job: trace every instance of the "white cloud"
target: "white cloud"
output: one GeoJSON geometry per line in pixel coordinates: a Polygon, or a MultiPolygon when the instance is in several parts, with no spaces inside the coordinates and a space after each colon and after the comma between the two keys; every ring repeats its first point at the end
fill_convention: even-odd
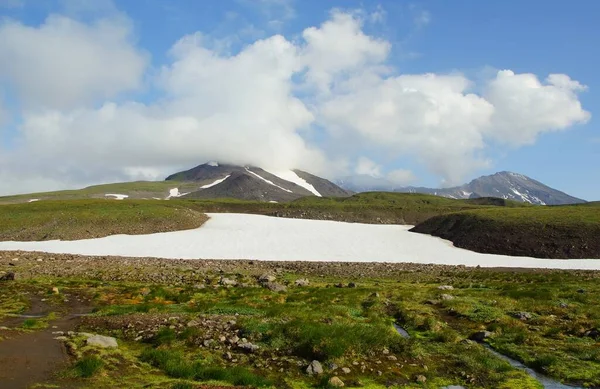
{"type": "Polygon", "coordinates": [[[20,96],[23,103],[28,107],[41,107],[65,109],[100,100],[111,98],[121,92],[132,90],[140,87],[148,58],[130,42],[131,28],[129,21],[119,18],[99,20],[93,24],[88,25],[60,15],[51,15],[38,27],[28,26],[16,21],[8,20],[0,23],[0,80],[14,85],[20,96]]]}
{"type": "Polygon", "coordinates": [[[355,170],[355,173],[359,175],[368,175],[374,177],[381,177],[381,171],[382,167],[373,161],[368,158],[364,157],[360,157],[357,162],[355,170]]]}
{"type": "Polygon", "coordinates": [[[305,29],[302,35],[305,41],[305,45],[302,52],[301,60],[308,69],[306,77],[309,83],[314,85],[322,91],[328,90],[332,82],[338,77],[354,73],[361,73],[364,68],[384,61],[389,53],[391,46],[389,42],[368,36],[362,31],[362,21],[353,15],[339,11],[332,11],[331,18],[319,27],[312,27],[305,29]]]}
{"type": "Polygon", "coordinates": [[[306,28],[299,39],[292,42],[279,34],[256,41],[235,54],[221,49],[202,32],[185,36],[172,46],[168,63],[160,69],[156,85],[158,98],[144,103],[112,98],[120,93],[140,86],[147,60],[140,49],[132,45],[130,23],[117,16],[87,25],[58,15],[49,17],[41,27],[28,27],[16,22],[5,23],[0,29],[0,76],[18,86],[23,108],[15,149],[0,152],[0,193],[36,189],[55,188],[57,183],[74,186],[95,182],[134,179],[159,179],[179,168],[187,168],[208,160],[280,168],[300,168],[330,177],[349,173],[341,168],[385,179],[402,186],[415,181],[414,173],[400,169],[390,171],[361,155],[377,155],[392,162],[407,157],[423,164],[447,184],[455,184],[487,164],[486,149],[489,143],[501,141],[516,146],[533,142],[538,135],[588,121],[590,115],[582,109],[577,94],[586,88],[566,75],[550,75],[543,84],[533,75],[502,71],[485,84],[476,85],[462,74],[400,74],[387,64],[391,43],[364,33],[360,14],[333,11],[329,20],[319,26],[306,28]],[[6,53],[23,68],[6,61],[6,53]],[[306,139],[323,139],[317,146],[306,139]]]}
{"type": "Polygon", "coordinates": [[[585,86],[563,74],[552,74],[548,76],[545,83],[541,83],[534,74],[516,74],[509,70],[498,71],[496,78],[490,81],[484,94],[485,98],[496,108],[488,131],[489,135],[502,142],[517,146],[534,143],[539,135],[545,132],[565,130],[575,124],[585,123],[590,119],[591,115],[583,109],[576,93],[586,90],[585,86]]]}
{"type": "Polygon", "coordinates": [[[387,180],[397,186],[405,186],[415,182],[416,178],[412,171],[403,169],[397,169],[389,172],[386,176],[387,180]]]}

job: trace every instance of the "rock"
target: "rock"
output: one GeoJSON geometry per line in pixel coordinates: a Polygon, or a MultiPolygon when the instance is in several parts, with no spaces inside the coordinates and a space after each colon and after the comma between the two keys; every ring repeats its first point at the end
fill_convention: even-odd
{"type": "Polygon", "coordinates": [[[190,321],[186,324],[188,328],[189,327],[196,327],[200,325],[200,323],[199,322],[195,320],[192,320],[190,321]]]}
{"type": "Polygon", "coordinates": [[[515,312],[511,314],[511,316],[520,320],[524,321],[528,320],[532,318],[532,314],[528,312],[515,312]]]}
{"type": "Polygon", "coordinates": [[[223,358],[229,361],[231,361],[233,358],[232,354],[230,353],[232,352],[226,352],[225,354],[224,352],[223,358]]]}
{"type": "Polygon", "coordinates": [[[568,308],[568,304],[563,302],[562,302],[559,304],[560,308],[568,308]]]}
{"type": "Polygon", "coordinates": [[[118,348],[117,340],[113,337],[104,336],[100,335],[95,335],[88,338],[87,337],[86,343],[87,345],[100,347],[101,348],[118,348]]]}
{"type": "Polygon", "coordinates": [[[243,351],[249,353],[253,353],[259,349],[259,346],[251,343],[249,342],[238,343],[237,347],[243,351]]]}
{"type": "Polygon", "coordinates": [[[416,378],[416,382],[420,383],[424,383],[428,380],[427,379],[426,377],[422,375],[418,375],[416,378]]]}
{"type": "Polygon", "coordinates": [[[476,332],[470,336],[470,339],[475,341],[478,342],[482,342],[493,335],[493,333],[488,331],[480,331],[476,332]]]}
{"type": "Polygon", "coordinates": [[[54,294],[58,294],[60,293],[58,288],[56,287],[52,287],[51,292],[54,294]]]}
{"type": "Polygon", "coordinates": [[[578,293],[582,294],[586,292],[584,289],[578,289],[577,292],[578,293]]]}
{"type": "Polygon", "coordinates": [[[344,387],[345,385],[343,381],[339,378],[336,376],[335,376],[329,379],[329,385],[335,387],[344,387]]]}
{"type": "Polygon", "coordinates": [[[270,274],[263,274],[258,278],[258,282],[261,283],[274,282],[276,279],[276,277],[270,274]]]}
{"type": "Polygon", "coordinates": [[[351,371],[352,370],[346,367],[344,367],[341,369],[344,374],[349,374],[351,371]]]}
{"type": "Polygon", "coordinates": [[[356,288],[357,285],[353,282],[351,282],[348,284],[348,288],[356,288]]]}
{"type": "Polygon", "coordinates": [[[219,284],[223,286],[237,286],[237,281],[229,279],[230,278],[221,277],[219,281],[219,284]]]}
{"type": "Polygon", "coordinates": [[[331,361],[328,365],[328,369],[334,371],[338,369],[338,365],[332,362],[331,361]]]}
{"type": "Polygon", "coordinates": [[[274,292],[286,292],[287,290],[287,286],[272,282],[267,282],[263,284],[265,288],[266,288],[274,292]]]}
{"type": "Polygon", "coordinates": [[[318,360],[313,360],[309,365],[306,370],[307,374],[312,375],[318,375],[323,373],[323,369],[321,364],[318,360]]]}
{"type": "Polygon", "coordinates": [[[600,330],[596,329],[593,329],[585,331],[584,336],[596,339],[600,338],[600,330]]]}
{"type": "Polygon", "coordinates": [[[302,279],[298,279],[293,283],[297,286],[300,287],[304,287],[309,285],[309,280],[304,278],[302,279]]]}
{"type": "Polygon", "coordinates": [[[238,336],[234,335],[234,336],[228,339],[228,342],[233,345],[238,343],[239,341],[240,340],[238,336]]]}
{"type": "Polygon", "coordinates": [[[15,280],[16,276],[14,272],[8,272],[0,276],[0,281],[11,281],[15,280]]]}
{"type": "Polygon", "coordinates": [[[338,283],[334,285],[334,287],[338,288],[342,288],[345,286],[341,283],[338,283]]]}
{"type": "Polygon", "coordinates": [[[441,295],[440,296],[441,300],[453,300],[455,297],[451,295],[447,294],[443,294],[441,295]]]}
{"type": "Polygon", "coordinates": [[[213,344],[213,340],[211,339],[207,339],[203,341],[203,345],[208,348],[209,347],[213,344]]]}
{"type": "Polygon", "coordinates": [[[437,288],[440,290],[454,290],[453,286],[449,285],[442,285],[437,288]]]}

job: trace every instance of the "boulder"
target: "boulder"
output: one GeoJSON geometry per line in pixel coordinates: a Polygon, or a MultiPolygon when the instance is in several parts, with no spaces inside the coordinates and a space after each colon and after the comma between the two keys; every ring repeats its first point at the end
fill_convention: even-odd
{"type": "Polygon", "coordinates": [[[447,294],[443,294],[441,295],[440,296],[441,300],[453,300],[455,297],[451,295],[447,294]]]}
{"type": "Polygon", "coordinates": [[[283,292],[287,291],[287,287],[284,285],[273,282],[267,282],[263,284],[265,288],[266,288],[274,292],[283,292]]]}
{"type": "Polygon", "coordinates": [[[296,286],[300,287],[304,287],[309,285],[309,280],[305,278],[301,279],[298,279],[294,282],[296,286]]]}
{"type": "Polygon", "coordinates": [[[478,342],[482,342],[486,339],[491,337],[493,334],[492,332],[488,331],[480,331],[476,332],[470,336],[470,339],[475,341],[478,342]]]}
{"type": "Polygon", "coordinates": [[[86,343],[87,345],[94,346],[102,348],[118,348],[117,340],[113,337],[104,336],[100,335],[95,335],[88,338],[87,337],[86,343]]]}
{"type": "Polygon", "coordinates": [[[329,379],[329,385],[333,387],[344,387],[345,385],[343,381],[339,378],[336,376],[335,376],[329,379]]]}
{"type": "Polygon", "coordinates": [[[600,338],[600,330],[596,329],[591,329],[586,331],[585,330],[584,336],[596,339],[600,338]]]}
{"type": "Polygon", "coordinates": [[[258,278],[258,282],[263,283],[270,282],[274,282],[276,279],[276,277],[270,274],[263,274],[258,278]]]}
{"type": "Polygon", "coordinates": [[[259,348],[259,346],[251,343],[249,342],[242,342],[237,345],[238,348],[243,351],[248,353],[252,353],[256,352],[259,348]]]}
{"type": "Polygon", "coordinates": [[[306,370],[307,374],[312,375],[318,375],[323,373],[323,368],[320,362],[316,360],[313,360],[309,365],[306,370]]]}
{"type": "Polygon", "coordinates": [[[418,375],[416,378],[416,382],[424,384],[422,383],[424,383],[428,380],[427,379],[426,377],[422,375],[418,375]]]}
{"type": "Polygon", "coordinates": [[[0,281],[11,281],[15,280],[16,276],[14,272],[8,272],[1,275],[0,276],[0,281]]]}
{"type": "Polygon", "coordinates": [[[351,371],[352,370],[346,367],[344,367],[341,369],[344,374],[349,374],[351,371]]]}
{"type": "Polygon", "coordinates": [[[520,320],[524,321],[528,320],[532,318],[532,314],[528,312],[515,312],[511,314],[511,316],[520,320]]]}

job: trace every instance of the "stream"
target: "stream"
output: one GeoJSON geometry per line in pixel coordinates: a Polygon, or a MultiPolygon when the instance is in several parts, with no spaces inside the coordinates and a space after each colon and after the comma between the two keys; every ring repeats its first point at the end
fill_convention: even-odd
{"type": "MultiPolygon", "coordinates": [[[[549,377],[537,372],[520,362],[498,352],[493,349],[487,344],[482,345],[491,353],[497,357],[507,361],[512,366],[524,371],[543,385],[544,389],[585,389],[580,386],[566,385],[549,377]]],[[[410,338],[409,333],[403,328],[395,323],[393,325],[395,330],[404,338],[410,338]]]]}

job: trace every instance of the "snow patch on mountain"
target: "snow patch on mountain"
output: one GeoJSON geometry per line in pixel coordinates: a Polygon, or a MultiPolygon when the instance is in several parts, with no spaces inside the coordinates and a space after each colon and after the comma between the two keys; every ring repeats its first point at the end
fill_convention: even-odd
{"type": "Polygon", "coordinates": [[[290,170],[285,171],[281,171],[277,172],[268,170],[269,173],[282,179],[293,183],[306,189],[316,196],[321,197],[323,196],[315,189],[315,187],[297,175],[294,171],[290,170]]]}
{"type": "Polygon", "coordinates": [[[217,167],[219,166],[219,163],[215,161],[209,161],[207,164],[208,166],[217,167]]]}
{"type": "Polygon", "coordinates": [[[276,184],[271,181],[264,178],[256,173],[251,171],[247,166],[245,169],[248,173],[249,173],[253,175],[267,183],[280,189],[289,193],[293,193],[292,191],[282,187],[276,184]]]}
{"type": "Polygon", "coordinates": [[[201,189],[206,189],[212,187],[221,183],[228,179],[231,175],[227,175],[227,176],[221,179],[218,179],[210,184],[204,185],[199,188],[201,189]]]}
{"type": "Polygon", "coordinates": [[[113,197],[117,200],[122,200],[129,197],[128,195],[120,194],[105,194],[105,197],[113,197]]]}

